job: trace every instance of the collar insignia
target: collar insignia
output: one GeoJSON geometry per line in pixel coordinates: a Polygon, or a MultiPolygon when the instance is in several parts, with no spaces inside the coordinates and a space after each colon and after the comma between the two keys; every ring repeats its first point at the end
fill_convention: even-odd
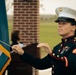
{"type": "Polygon", "coordinates": [[[68,51],[70,47],[66,46],[64,47],[63,48],[60,54],[62,54],[67,51],[68,51]]]}

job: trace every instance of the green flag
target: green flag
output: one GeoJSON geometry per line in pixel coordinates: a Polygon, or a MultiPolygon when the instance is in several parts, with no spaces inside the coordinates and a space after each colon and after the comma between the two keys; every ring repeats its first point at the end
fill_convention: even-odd
{"type": "MultiPolygon", "coordinates": [[[[5,0],[0,0],[0,40],[8,44],[9,44],[9,40],[8,27],[7,16],[6,11],[5,0]]],[[[3,72],[6,67],[7,67],[6,64],[8,62],[9,58],[7,55],[9,53],[6,54],[5,53],[6,49],[8,52],[10,51],[10,48],[6,45],[1,42],[0,43],[1,47],[0,52],[0,72],[1,74],[0,75],[2,75],[3,72]],[[1,48],[4,47],[5,49],[1,48]],[[3,49],[3,50],[2,51],[2,49],[3,49]]]]}

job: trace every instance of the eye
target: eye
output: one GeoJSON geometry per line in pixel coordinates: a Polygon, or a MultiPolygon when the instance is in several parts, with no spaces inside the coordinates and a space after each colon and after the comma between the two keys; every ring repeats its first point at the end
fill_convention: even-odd
{"type": "Polygon", "coordinates": [[[61,25],[65,25],[67,23],[65,22],[60,22],[57,24],[61,25]]]}
{"type": "Polygon", "coordinates": [[[65,22],[61,23],[64,25],[67,23],[65,22]]]}

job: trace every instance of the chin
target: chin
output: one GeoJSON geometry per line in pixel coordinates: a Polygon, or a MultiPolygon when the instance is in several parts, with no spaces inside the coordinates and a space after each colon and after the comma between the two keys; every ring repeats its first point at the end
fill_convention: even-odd
{"type": "Polygon", "coordinates": [[[63,34],[58,34],[63,37],[65,35],[63,34]]]}

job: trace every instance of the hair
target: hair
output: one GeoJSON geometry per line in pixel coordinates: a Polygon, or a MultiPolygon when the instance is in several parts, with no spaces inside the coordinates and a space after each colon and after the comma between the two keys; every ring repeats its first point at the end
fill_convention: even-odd
{"type": "Polygon", "coordinates": [[[11,34],[11,41],[15,42],[21,39],[19,37],[20,31],[19,30],[14,30],[11,34]]]}
{"type": "Polygon", "coordinates": [[[74,35],[76,38],[76,28],[75,31],[74,35]]]}
{"type": "MultiPolygon", "coordinates": [[[[72,25],[76,26],[76,20],[75,22],[71,22],[71,26],[72,25]]],[[[74,35],[76,38],[76,28],[75,31],[74,35]]]]}

